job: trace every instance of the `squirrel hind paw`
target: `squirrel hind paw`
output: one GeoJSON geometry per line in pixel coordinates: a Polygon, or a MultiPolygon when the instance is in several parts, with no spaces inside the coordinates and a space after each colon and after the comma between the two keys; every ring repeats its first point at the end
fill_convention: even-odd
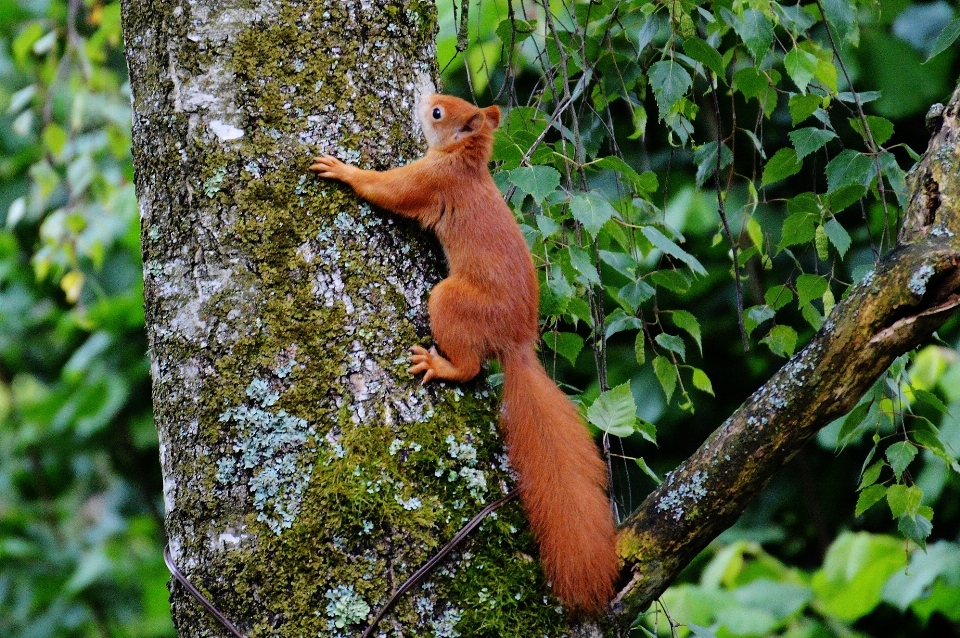
{"type": "Polygon", "coordinates": [[[412,374],[425,373],[422,382],[424,384],[434,378],[437,374],[434,368],[434,357],[440,358],[434,346],[428,350],[419,345],[415,345],[410,348],[411,354],[408,358],[412,365],[408,368],[408,372],[412,374]]]}

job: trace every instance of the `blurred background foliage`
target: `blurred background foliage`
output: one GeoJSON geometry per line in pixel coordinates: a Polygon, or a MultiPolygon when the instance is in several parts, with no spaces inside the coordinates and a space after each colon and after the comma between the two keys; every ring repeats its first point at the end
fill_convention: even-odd
{"type": "MultiPolygon", "coordinates": [[[[541,269],[546,355],[554,371],[579,397],[592,424],[612,436],[621,503],[627,511],[813,334],[832,304],[896,238],[898,179],[927,144],[924,116],[931,103],[947,99],[958,78],[957,46],[937,47],[939,34],[956,28],[957,8],[945,2],[827,0],[795,6],[768,2],[555,2],[551,16],[530,0],[474,0],[465,16],[460,1],[440,0],[438,55],[447,93],[513,107],[497,140],[498,180],[520,217],[541,269]],[[851,154],[868,151],[846,76],[862,95],[867,120],[885,150],[882,181],[851,154]],[[721,190],[734,243],[720,224],[713,170],[720,157],[721,190]],[[739,326],[735,271],[741,277],[747,352],[739,326]],[[840,29],[828,34],[816,18],[825,7],[840,29]],[[842,176],[827,168],[841,155],[852,161],[842,176]],[[721,75],[716,105],[710,90],[713,74],[721,75]],[[832,64],[834,43],[846,68],[832,64]]],[[[172,636],[162,556],[162,501],[157,442],[151,417],[137,218],[130,154],[130,110],[117,3],[94,0],[0,0],[0,637],[172,636]]],[[[769,487],[736,526],[705,551],[637,628],[636,635],[761,636],[960,636],[960,482],[953,466],[960,450],[960,320],[953,319],[935,342],[898,361],[851,416],[824,430],[769,487]]]]}
{"type": "Polygon", "coordinates": [[[0,635],[6,638],[62,636],[172,636],[162,555],[162,507],[157,438],[152,422],[143,309],[138,215],[132,180],[129,91],[123,57],[118,3],[0,0],[0,409],[0,635]]]}

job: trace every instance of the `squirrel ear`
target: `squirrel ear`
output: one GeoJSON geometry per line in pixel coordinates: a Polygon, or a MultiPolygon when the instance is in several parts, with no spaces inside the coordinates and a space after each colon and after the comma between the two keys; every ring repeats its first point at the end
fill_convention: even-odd
{"type": "Polygon", "coordinates": [[[499,127],[501,119],[501,113],[499,107],[495,105],[492,105],[482,110],[492,131],[499,127]]]}
{"type": "Polygon", "coordinates": [[[465,136],[474,134],[482,125],[484,116],[482,110],[475,113],[464,123],[459,132],[465,136]]]}

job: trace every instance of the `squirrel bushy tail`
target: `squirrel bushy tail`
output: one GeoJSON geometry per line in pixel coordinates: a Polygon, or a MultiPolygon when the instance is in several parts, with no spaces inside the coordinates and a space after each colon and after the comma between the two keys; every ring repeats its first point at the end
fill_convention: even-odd
{"type": "Polygon", "coordinates": [[[574,405],[547,375],[531,344],[503,354],[504,382],[501,423],[511,465],[518,474],[521,502],[539,545],[544,570],[556,595],[571,609],[597,614],[610,603],[618,570],[615,526],[606,489],[607,475],[606,468],[574,405]]]}

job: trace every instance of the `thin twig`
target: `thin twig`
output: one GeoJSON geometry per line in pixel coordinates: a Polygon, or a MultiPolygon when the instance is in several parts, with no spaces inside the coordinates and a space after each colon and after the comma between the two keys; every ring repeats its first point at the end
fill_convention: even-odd
{"type": "Polygon", "coordinates": [[[711,93],[717,125],[717,142],[715,171],[713,176],[717,199],[719,215],[732,252],[737,308],[737,319],[743,347],[745,352],[749,352],[750,347],[744,320],[744,306],[742,284],[740,271],[738,243],[733,238],[726,213],[721,183],[721,171],[723,142],[719,99],[717,93],[717,80],[709,69],[705,68],[707,80],[711,87],[711,93]]]}
{"type": "Polygon", "coordinates": [[[166,545],[163,551],[164,562],[174,578],[178,582],[186,589],[188,593],[192,596],[228,630],[237,638],[246,638],[226,616],[215,607],[183,574],[178,568],[174,562],[170,550],[169,545],[166,545]]]}
{"type": "Polygon", "coordinates": [[[425,577],[475,529],[488,515],[501,506],[518,497],[520,491],[516,488],[505,496],[487,506],[461,529],[433,556],[395,591],[377,614],[360,638],[371,638],[378,624],[403,594],[415,586],[425,577]]]}

